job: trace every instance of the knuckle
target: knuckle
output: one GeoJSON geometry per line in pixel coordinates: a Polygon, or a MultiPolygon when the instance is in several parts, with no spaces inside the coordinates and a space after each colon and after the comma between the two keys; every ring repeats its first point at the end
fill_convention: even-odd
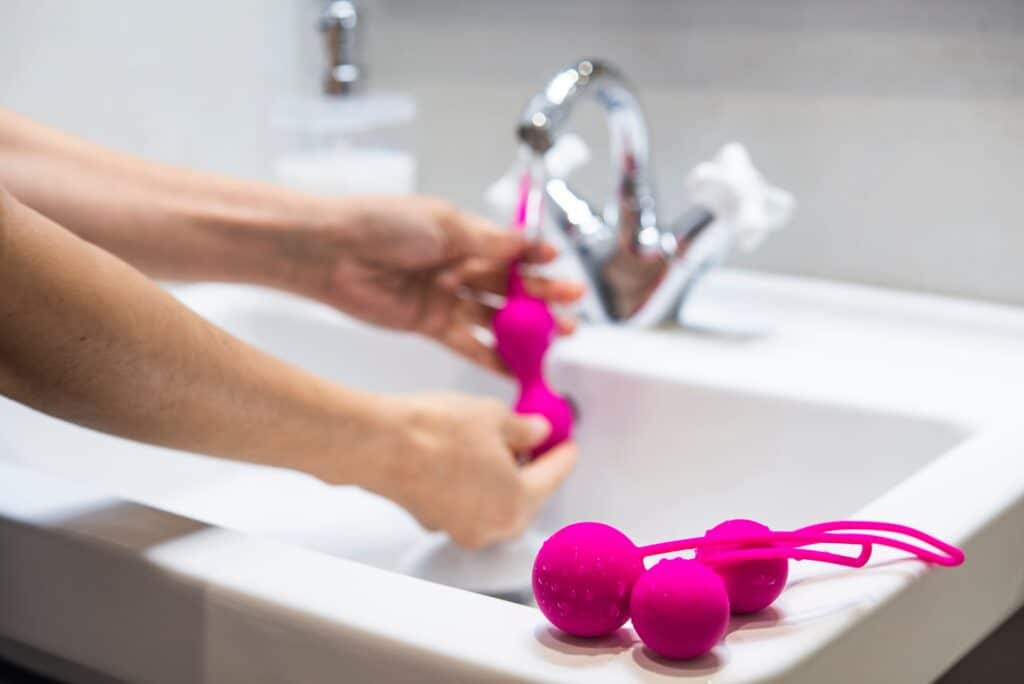
{"type": "Polygon", "coordinates": [[[489,397],[481,400],[481,406],[486,412],[497,416],[501,416],[505,415],[507,411],[504,403],[495,398],[489,397]]]}
{"type": "Polygon", "coordinates": [[[480,530],[474,529],[468,529],[450,532],[450,536],[458,545],[471,550],[477,550],[482,548],[487,545],[487,538],[480,530]]]}
{"type": "Polygon", "coordinates": [[[447,200],[440,198],[430,198],[429,203],[431,212],[441,219],[444,220],[454,217],[457,212],[456,206],[447,200]]]}
{"type": "Polygon", "coordinates": [[[495,512],[495,528],[505,534],[511,536],[525,528],[529,521],[528,504],[527,497],[524,491],[518,489],[503,499],[495,512]]]}
{"type": "Polygon", "coordinates": [[[427,531],[434,532],[439,530],[440,526],[432,520],[419,519],[418,521],[422,528],[427,531]]]}

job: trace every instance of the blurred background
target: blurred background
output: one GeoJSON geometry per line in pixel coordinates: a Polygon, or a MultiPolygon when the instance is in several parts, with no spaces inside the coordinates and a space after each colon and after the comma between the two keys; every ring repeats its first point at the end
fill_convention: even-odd
{"type": "MultiPolygon", "coordinates": [[[[1024,225],[1021,204],[1024,176],[1024,2],[1009,0],[738,1],[484,0],[365,0],[364,58],[371,90],[412,93],[418,101],[415,141],[419,189],[481,210],[483,189],[508,167],[514,153],[513,124],[526,101],[561,67],[581,56],[599,56],[615,61],[637,86],[650,122],[656,178],[666,213],[674,216],[685,204],[680,191],[685,172],[730,139],[744,142],[768,177],[795,193],[800,204],[795,222],[753,254],[733,256],[736,265],[1024,304],[1024,225]]],[[[6,0],[0,6],[0,105],[106,145],[145,157],[245,177],[270,180],[280,143],[269,125],[272,105],[289,94],[316,94],[322,77],[323,49],[315,28],[316,0],[179,0],[175,2],[6,0]]],[[[583,185],[605,188],[609,169],[599,148],[594,163],[580,173],[583,185]]],[[[578,119],[590,142],[604,141],[596,111],[578,119]]]]}

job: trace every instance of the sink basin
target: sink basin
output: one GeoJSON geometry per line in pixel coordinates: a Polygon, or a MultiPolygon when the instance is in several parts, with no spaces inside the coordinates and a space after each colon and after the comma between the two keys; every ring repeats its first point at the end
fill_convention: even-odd
{"type": "MultiPolygon", "coordinates": [[[[572,395],[579,408],[580,465],[535,523],[541,535],[583,518],[610,522],[641,543],[697,534],[726,518],[749,517],[781,529],[838,517],[884,519],[911,524],[965,547],[969,562],[957,570],[936,570],[882,551],[862,572],[795,563],[788,590],[771,610],[734,621],[724,642],[707,656],[681,664],[658,659],[640,644],[628,626],[605,640],[575,640],[549,628],[537,609],[405,576],[409,550],[434,538],[391,502],[353,488],[331,487],[292,471],[229,462],[140,445],[64,424],[0,399],[0,542],[6,551],[0,558],[0,652],[35,665],[137,681],[320,681],[343,674],[348,681],[657,681],[687,678],[720,682],[931,681],[1024,601],[1024,425],[1014,413],[1024,397],[1024,314],[1004,307],[741,271],[721,271],[708,276],[689,309],[697,325],[688,329],[588,328],[555,346],[549,369],[553,385],[572,395]]],[[[430,342],[365,327],[319,305],[260,289],[203,284],[174,291],[188,306],[256,346],[338,382],[386,393],[455,389],[512,399],[511,383],[471,367],[430,342]]]]}

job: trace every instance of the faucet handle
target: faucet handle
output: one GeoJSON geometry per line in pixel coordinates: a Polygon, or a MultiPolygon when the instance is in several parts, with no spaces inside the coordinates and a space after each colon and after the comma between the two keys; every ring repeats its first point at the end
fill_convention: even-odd
{"type": "Polygon", "coordinates": [[[685,181],[685,186],[693,201],[709,209],[717,219],[732,227],[738,244],[746,251],[756,248],[768,234],[782,227],[790,220],[795,208],[795,199],[789,192],[770,184],[754,165],[745,147],[738,143],[729,143],[722,147],[711,161],[701,163],[690,172],[685,181]]]}

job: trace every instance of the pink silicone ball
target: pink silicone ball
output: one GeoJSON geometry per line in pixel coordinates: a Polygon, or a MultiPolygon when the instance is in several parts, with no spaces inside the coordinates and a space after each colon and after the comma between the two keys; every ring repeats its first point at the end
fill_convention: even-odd
{"type": "MultiPolygon", "coordinates": [[[[714,566],[714,570],[724,581],[733,613],[746,614],[760,611],[773,603],[783,591],[788,577],[788,559],[774,559],[752,560],[714,566]]],[[[729,539],[771,533],[770,528],[755,521],[743,519],[735,519],[724,522],[709,530],[705,536],[709,539],[729,539]]],[[[732,546],[706,547],[697,550],[696,559],[703,561],[709,561],[731,550],[743,548],[756,548],[760,545],[747,544],[732,546]]]]}
{"type": "Polygon", "coordinates": [[[698,561],[680,558],[661,560],[638,578],[633,588],[630,604],[633,627],[646,646],[662,657],[673,659],[690,659],[706,653],[720,641],[726,630],[729,618],[729,600],[723,580],[712,570],[698,561]]]}
{"type": "Polygon", "coordinates": [[[554,318],[543,301],[523,294],[509,296],[505,306],[496,313],[493,323],[497,351],[513,374],[521,379],[532,380],[540,377],[543,360],[545,353],[555,337],[556,326],[554,318]]]}
{"type": "Polygon", "coordinates": [[[565,527],[557,532],[544,543],[535,560],[532,579],[533,591],[539,608],[552,624],[571,635],[591,637],[609,634],[624,624],[629,617],[630,591],[636,580],[644,571],[644,564],[639,551],[630,539],[613,527],[595,522],[582,522],[565,527]]]}
{"type": "Polygon", "coordinates": [[[572,408],[568,401],[553,392],[542,382],[538,382],[524,389],[515,406],[516,412],[520,414],[538,414],[544,416],[549,422],[551,429],[546,439],[530,452],[535,457],[545,453],[550,449],[567,440],[571,435],[574,417],[572,408]]]}

